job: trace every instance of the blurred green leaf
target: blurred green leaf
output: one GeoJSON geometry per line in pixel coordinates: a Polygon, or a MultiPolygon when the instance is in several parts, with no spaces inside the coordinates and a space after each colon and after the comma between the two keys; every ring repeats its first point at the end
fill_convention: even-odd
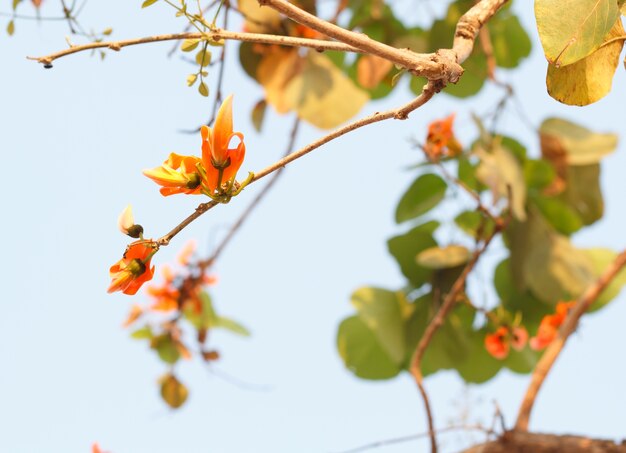
{"type": "Polygon", "coordinates": [[[420,175],[412,184],[402,197],[397,207],[395,217],[398,224],[424,214],[436,206],[444,198],[447,186],[444,180],[440,177],[434,174],[428,174],[420,175]]]}
{"type": "MultiPolygon", "coordinates": [[[[594,311],[603,307],[613,300],[620,292],[626,283],[626,269],[622,269],[611,282],[590,307],[589,311],[594,311]]],[[[609,249],[597,248],[585,250],[591,260],[596,278],[599,278],[613,262],[618,254],[609,249]]]]}
{"type": "Polygon", "coordinates": [[[169,334],[162,334],[152,338],[151,347],[155,349],[160,359],[166,363],[173,364],[177,362],[181,358],[180,353],[174,342],[172,338],[169,334]]]}
{"type": "Polygon", "coordinates": [[[559,198],[549,197],[543,196],[535,193],[531,198],[545,219],[559,232],[568,236],[579,230],[583,227],[583,222],[575,210],[559,198]]]}
{"type": "Polygon", "coordinates": [[[476,172],[476,177],[492,191],[495,202],[502,197],[508,197],[511,191],[510,208],[514,217],[523,222],[526,218],[526,186],[522,169],[520,163],[508,149],[495,141],[494,140],[489,151],[485,150],[480,145],[476,147],[475,153],[480,159],[480,164],[476,172]]]}
{"type": "Polygon", "coordinates": [[[545,160],[539,160],[529,159],[524,162],[524,178],[528,187],[534,189],[541,190],[549,186],[553,181],[556,175],[555,171],[551,164],[545,160]]]}
{"type": "Polygon", "coordinates": [[[580,217],[585,225],[589,225],[602,218],[604,211],[604,203],[600,185],[600,165],[597,164],[582,166],[567,166],[566,185],[565,191],[560,196],[580,217]]]}
{"type": "Polygon", "coordinates": [[[217,316],[214,321],[212,327],[216,328],[218,327],[223,328],[232,332],[236,334],[248,337],[250,334],[249,330],[244,326],[233,320],[225,317],[217,316]]]}
{"type": "Polygon", "coordinates": [[[11,36],[13,35],[15,31],[15,27],[14,20],[10,20],[6,28],[7,33],[10,37],[11,36]]]}
{"type": "Polygon", "coordinates": [[[337,347],[346,367],[360,378],[376,380],[393,378],[401,371],[401,367],[394,362],[383,348],[375,334],[368,327],[360,317],[356,316],[352,316],[343,320],[339,326],[337,338],[337,347]]]}
{"type": "Polygon", "coordinates": [[[131,333],[131,338],[136,339],[152,339],[153,335],[151,327],[148,325],[136,330],[131,333]]]}
{"type": "Polygon", "coordinates": [[[351,297],[351,302],[357,311],[359,317],[368,328],[375,336],[378,342],[389,357],[395,364],[401,365],[405,357],[405,338],[403,313],[408,303],[402,293],[389,291],[381,288],[363,287],[355,291],[351,297]]]}
{"type": "Polygon", "coordinates": [[[439,226],[439,222],[431,221],[413,228],[406,233],[392,238],[388,240],[388,249],[390,253],[396,260],[402,272],[412,285],[418,288],[428,281],[432,275],[432,270],[423,267],[418,265],[416,259],[417,255],[423,250],[438,245],[433,237],[434,230],[439,226]]]}
{"type": "Polygon", "coordinates": [[[454,218],[456,225],[466,233],[476,239],[486,238],[492,235],[495,226],[493,220],[478,211],[465,211],[457,215],[455,219],[454,218]]]}
{"type": "Polygon", "coordinates": [[[493,48],[494,57],[498,66],[506,68],[513,68],[517,67],[522,59],[530,55],[531,47],[531,42],[529,37],[516,16],[512,14],[508,10],[498,14],[489,22],[488,27],[493,48]]]}
{"type": "Polygon", "coordinates": [[[141,8],[145,8],[150,6],[157,2],[159,0],[146,0],[142,3],[141,8]]]}

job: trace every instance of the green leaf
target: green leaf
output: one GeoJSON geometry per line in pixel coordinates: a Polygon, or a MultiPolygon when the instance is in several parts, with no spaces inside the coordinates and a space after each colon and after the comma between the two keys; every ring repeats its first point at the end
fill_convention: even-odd
{"type": "Polygon", "coordinates": [[[152,339],[153,335],[151,327],[147,325],[143,327],[139,329],[138,329],[131,333],[131,338],[136,339],[152,339]]]}
{"type": "Polygon", "coordinates": [[[488,381],[497,374],[502,367],[503,363],[490,355],[487,351],[484,345],[484,338],[487,333],[486,329],[473,332],[469,335],[468,349],[468,356],[466,360],[458,364],[457,370],[466,383],[482,383],[488,381]]]}
{"type": "Polygon", "coordinates": [[[465,211],[456,216],[455,221],[458,227],[475,239],[480,239],[488,237],[492,234],[495,226],[492,219],[477,211],[465,211]]]}
{"type": "Polygon", "coordinates": [[[624,29],[620,18],[618,18],[614,26],[605,38],[604,45],[584,58],[564,67],[553,65],[548,66],[546,81],[547,89],[550,96],[562,103],[569,105],[585,106],[598,101],[610,92],[614,75],[620,60],[620,56],[624,43],[624,29]]]}
{"type": "Polygon", "coordinates": [[[108,36],[112,34],[113,30],[113,29],[109,27],[102,31],[102,34],[106,36],[108,36]]]}
{"type": "Polygon", "coordinates": [[[13,35],[15,31],[15,27],[14,20],[10,20],[6,28],[7,33],[10,37],[11,36],[13,35]]]}
{"type": "Polygon", "coordinates": [[[395,217],[397,224],[414,218],[424,214],[436,206],[444,198],[447,186],[444,180],[440,177],[434,174],[425,174],[418,177],[412,184],[402,197],[397,207],[395,217]]]}
{"type": "Polygon", "coordinates": [[[151,342],[151,347],[155,349],[160,359],[166,363],[173,364],[177,362],[180,358],[180,353],[173,340],[169,334],[162,334],[153,338],[151,342]]]}
{"type": "Polygon", "coordinates": [[[413,228],[406,233],[402,235],[394,237],[388,240],[388,249],[390,253],[396,260],[403,274],[414,287],[418,288],[428,281],[432,275],[432,270],[423,267],[417,264],[416,257],[422,251],[437,244],[433,237],[434,230],[439,226],[439,222],[431,221],[413,228]]]}
{"type": "Polygon", "coordinates": [[[604,205],[603,198],[600,186],[600,164],[580,166],[571,166],[567,167],[566,183],[566,189],[560,196],[580,217],[585,225],[589,225],[602,218],[604,210],[604,205]]]}
{"type": "Polygon", "coordinates": [[[188,398],[188,390],[185,385],[180,382],[173,374],[168,373],[159,379],[160,385],[160,390],[163,400],[172,408],[176,409],[182,406],[188,398]]]}
{"type": "Polygon", "coordinates": [[[207,97],[208,97],[209,93],[209,91],[208,87],[206,83],[202,81],[199,85],[198,87],[198,91],[202,96],[207,97]]]}
{"type": "Polygon", "coordinates": [[[573,0],[565,5],[561,0],[535,0],[535,15],[540,38],[546,57],[550,63],[559,66],[566,66],[584,58],[599,47],[602,43],[604,38],[614,24],[619,15],[616,0],[573,0]]]}
{"type": "Polygon", "coordinates": [[[520,163],[508,149],[493,141],[490,153],[479,146],[475,149],[475,154],[480,158],[481,162],[476,172],[476,177],[492,191],[495,202],[502,197],[508,197],[511,191],[510,208],[512,213],[515,218],[522,221],[526,219],[525,202],[526,204],[526,186],[522,169],[520,163]]]}
{"type": "Polygon", "coordinates": [[[618,138],[616,134],[606,133],[596,133],[582,126],[560,118],[548,118],[540,125],[540,133],[542,140],[542,152],[549,157],[561,153],[565,153],[565,162],[572,166],[580,166],[598,163],[604,156],[613,152],[617,146],[618,138]]]}
{"type": "Polygon", "coordinates": [[[458,179],[462,182],[469,188],[475,191],[475,192],[479,192],[483,190],[483,187],[476,177],[476,170],[478,166],[477,164],[473,164],[468,158],[464,156],[460,156],[458,159],[458,179]]]}
{"type": "Polygon", "coordinates": [[[391,360],[397,365],[401,365],[405,357],[405,340],[403,311],[408,303],[402,293],[389,291],[384,289],[368,287],[363,287],[355,291],[351,297],[351,302],[357,311],[361,320],[375,336],[379,344],[391,360]]]}
{"type": "Polygon", "coordinates": [[[422,251],[417,256],[417,262],[419,265],[427,268],[436,270],[456,267],[464,264],[468,262],[470,258],[470,252],[466,247],[458,245],[450,245],[443,247],[432,247],[422,251]]]}
{"type": "Polygon", "coordinates": [[[251,115],[252,122],[254,127],[257,132],[261,132],[263,122],[267,106],[267,103],[265,99],[260,99],[255,105],[252,110],[251,115]]]}
{"type": "Polygon", "coordinates": [[[532,189],[542,190],[549,186],[553,181],[556,175],[556,173],[552,165],[547,160],[539,160],[529,159],[524,162],[524,178],[527,186],[532,189]]]}
{"type": "Polygon", "coordinates": [[[12,9],[15,11],[17,7],[21,2],[23,0],[13,0],[12,3],[12,9]]]}
{"type": "Polygon", "coordinates": [[[186,39],[182,42],[181,46],[181,50],[184,52],[188,52],[192,51],[197,47],[201,40],[197,39],[186,39]]]}
{"type": "Polygon", "coordinates": [[[497,14],[489,23],[489,32],[492,43],[494,56],[498,66],[506,68],[513,68],[517,67],[522,59],[530,55],[531,47],[531,42],[529,37],[516,16],[512,15],[509,10],[501,14],[497,14]]]}
{"type": "Polygon", "coordinates": [[[212,326],[214,328],[220,327],[239,335],[249,337],[250,333],[248,329],[242,325],[235,321],[229,318],[218,316],[217,315],[212,326]]]}
{"type": "Polygon", "coordinates": [[[401,372],[401,367],[394,362],[383,348],[375,334],[368,327],[360,317],[356,316],[352,316],[343,320],[338,329],[337,342],[337,347],[346,367],[360,378],[376,380],[393,378],[401,372]]]}
{"type": "Polygon", "coordinates": [[[559,232],[568,236],[579,230],[583,225],[582,220],[575,210],[559,198],[547,197],[540,195],[533,195],[532,200],[546,220],[559,232]]]}
{"type": "MultiPolygon", "coordinates": [[[[619,294],[626,282],[626,269],[622,269],[611,281],[611,282],[590,307],[589,311],[595,311],[605,306],[619,294]]],[[[599,248],[585,250],[591,260],[596,278],[599,278],[613,262],[618,255],[612,250],[599,248]]]]}
{"type": "Polygon", "coordinates": [[[146,0],[142,3],[141,8],[145,8],[150,6],[157,2],[159,0],[146,0]]]}
{"type": "Polygon", "coordinates": [[[533,212],[528,221],[520,227],[526,229],[524,244],[519,244],[526,249],[521,253],[512,249],[511,260],[521,260],[521,267],[525,283],[535,296],[548,303],[554,304],[559,300],[578,297],[583,291],[595,281],[592,262],[584,251],[575,248],[566,237],[555,232],[539,214],[533,212]]]}
{"type": "Polygon", "coordinates": [[[510,352],[506,359],[503,361],[503,365],[512,371],[521,374],[527,374],[532,371],[541,356],[542,352],[538,351],[534,351],[527,345],[520,351],[516,351],[515,349],[511,348],[510,352]]]}

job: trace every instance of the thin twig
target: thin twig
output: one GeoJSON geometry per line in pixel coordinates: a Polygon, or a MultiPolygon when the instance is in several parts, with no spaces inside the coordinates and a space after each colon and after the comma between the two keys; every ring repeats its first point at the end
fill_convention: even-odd
{"type": "MultiPolygon", "coordinates": [[[[401,120],[407,119],[409,114],[426,103],[438,92],[443,88],[440,82],[430,82],[425,85],[421,95],[410,102],[399,108],[390,110],[383,112],[377,112],[371,115],[343,126],[304,147],[256,173],[250,183],[251,184],[276,171],[327,143],[350,132],[370,124],[393,118],[401,120]]],[[[204,213],[213,208],[219,203],[215,201],[210,201],[199,205],[194,212],[168,233],[155,241],[161,246],[167,246],[172,238],[204,213]]]]}
{"type": "MultiPolygon", "coordinates": [[[[276,182],[282,173],[283,168],[279,168],[272,176],[266,185],[260,190],[256,196],[243,212],[237,220],[232,226],[225,237],[217,247],[212,255],[208,259],[200,261],[198,264],[202,269],[211,266],[217,259],[245,221],[254,210],[276,182]]],[[[297,136],[300,119],[296,118],[290,134],[289,142],[284,155],[286,157],[292,152],[295,142],[297,136]]]]}
{"type": "Polygon", "coordinates": [[[424,354],[434,335],[437,331],[444,323],[445,319],[448,314],[456,304],[461,293],[465,285],[467,278],[495,236],[506,227],[506,223],[500,219],[495,224],[494,229],[490,235],[486,238],[481,247],[476,250],[453,285],[433,319],[430,322],[420,340],[411,360],[410,366],[409,370],[415,381],[423,400],[426,412],[431,442],[431,453],[437,453],[436,433],[429,399],[423,384],[423,375],[421,369],[421,362],[424,354]]]}
{"type": "Polygon", "coordinates": [[[626,250],[623,250],[607,268],[594,284],[585,291],[571,310],[560,329],[557,337],[549,345],[534,368],[530,382],[520,408],[515,426],[516,430],[527,431],[530,417],[538,393],[544,381],[561,352],[568,338],[576,329],[579,321],[582,316],[626,265],[626,250]]]}
{"type": "MultiPolygon", "coordinates": [[[[355,453],[377,448],[398,444],[420,439],[429,436],[429,431],[417,434],[409,435],[400,437],[382,440],[363,445],[349,450],[345,450],[337,453],[355,453]]],[[[475,425],[457,425],[439,429],[436,434],[439,434],[456,431],[480,431],[486,433],[487,435],[494,434],[494,430],[483,427],[482,425],[477,424],[475,425]]]]}
{"type": "Polygon", "coordinates": [[[330,50],[348,52],[362,52],[358,49],[340,42],[276,35],[228,31],[217,29],[213,31],[202,32],[190,32],[160,35],[117,41],[111,41],[93,42],[81,45],[75,45],[63,50],[41,57],[27,57],[28,59],[36,61],[51,68],[52,61],[73,54],[97,48],[106,48],[117,51],[130,46],[173,40],[202,39],[214,41],[229,40],[266,44],[274,44],[286,46],[311,48],[319,51],[330,50]]]}

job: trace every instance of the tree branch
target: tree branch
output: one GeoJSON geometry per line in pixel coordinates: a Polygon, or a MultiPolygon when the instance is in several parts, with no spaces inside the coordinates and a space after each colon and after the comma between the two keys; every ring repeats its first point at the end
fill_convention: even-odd
{"type": "Polygon", "coordinates": [[[538,393],[544,381],[562,350],[568,338],[576,329],[580,318],[607,287],[626,264],[626,250],[623,250],[595,283],[585,291],[571,310],[560,329],[557,337],[549,345],[536,365],[519,411],[515,427],[516,430],[527,431],[531,412],[538,393]]]}
{"type": "Polygon", "coordinates": [[[189,32],[159,35],[147,37],[116,41],[93,42],[81,45],[75,45],[63,50],[42,57],[27,57],[28,59],[36,61],[48,68],[52,67],[52,61],[69,55],[97,48],[107,48],[111,50],[118,51],[125,47],[165,41],[193,39],[214,41],[227,40],[266,44],[273,44],[286,46],[311,48],[319,51],[330,50],[348,52],[361,52],[357,48],[338,42],[324,40],[265,34],[241,32],[235,32],[219,29],[203,33],[197,32],[189,32]]]}
{"type": "Polygon", "coordinates": [[[507,226],[504,221],[500,220],[495,223],[493,232],[487,237],[481,247],[476,250],[453,285],[435,316],[430,322],[421,338],[415,351],[412,357],[409,370],[415,381],[424,403],[426,412],[431,442],[431,452],[436,453],[437,449],[436,434],[429,399],[423,384],[423,375],[421,371],[421,361],[427,348],[438,329],[443,325],[446,317],[458,301],[458,297],[464,289],[467,278],[495,236],[507,226]]]}
{"type": "MultiPolygon", "coordinates": [[[[377,112],[371,115],[343,126],[304,147],[256,173],[249,184],[253,183],[276,171],[327,143],[348,133],[367,125],[390,119],[395,119],[402,120],[407,119],[409,114],[426,103],[438,92],[442,89],[442,83],[431,81],[425,85],[421,95],[410,102],[399,108],[390,110],[383,112],[377,112]]],[[[169,232],[155,241],[161,246],[167,246],[171,240],[175,236],[187,226],[203,214],[220,203],[214,201],[210,201],[199,205],[194,212],[169,232]]]]}
{"type": "Polygon", "coordinates": [[[558,435],[531,433],[519,431],[508,431],[497,440],[477,445],[463,451],[462,453],[575,453],[626,453],[626,446],[623,442],[620,444],[607,440],[593,439],[584,437],[567,435],[560,436],[558,435]]]}

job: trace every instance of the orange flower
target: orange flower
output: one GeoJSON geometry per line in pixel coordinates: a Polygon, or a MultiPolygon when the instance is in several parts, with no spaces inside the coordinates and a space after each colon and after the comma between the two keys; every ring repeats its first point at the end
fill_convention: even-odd
{"type": "Polygon", "coordinates": [[[487,352],[497,359],[503,360],[507,357],[511,346],[518,351],[524,348],[525,345],[528,338],[528,334],[525,328],[519,327],[510,328],[505,326],[501,326],[492,334],[486,335],[484,343],[487,352]]]}
{"type": "Polygon", "coordinates": [[[175,153],[171,153],[166,161],[160,167],[144,170],[143,174],[162,186],[160,190],[162,195],[167,196],[179,193],[190,194],[201,194],[201,178],[197,166],[200,162],[199,158],[195,156],[183,156],[175,153]]]}
{"type": "Polygon", "coordinates": [[[232,115],[232,96],[230,94],[222,104],[217,114],[213,129],[206,126],[201,126],[202,146],[202,161],[206,174],[205,185],[211,193],[219,191],[224,183],[232,183],[243,161],[245,154],[245,145],[243,141],[243,134],[239,132],[233,132],[232,115]],[[236,148],[229,148],[232,137],[237,137],[239,142],[236,148]]]}
{"type": "Polygon", "coordinates": [[[179,253],[177,257],[178,263],[184,266],[188,265],[191,257],[194,253],[196,248],[196,242],[193,240],[189,240],[183,248],[179,253]]]}
{"type": "Polygon", "coordinates": [[[451,114],[446,118],[442,120],[437,120],[431,123],[428,128],[428,133],[424,150],[428,157],[434,161],[439,161],[442,156],[457,156],[462,150],[462,146],[457,140],[454,135],[453,129],[453,125],[455,114],[451,114]]]}
{"type": "Polygon", "coordinates": [[[97,442],[92,444],[92,453],[106,453],[108,452],[103,452],[100,448],[98,443],[97,442]]]}
{"type": "Polygon", "coordinates": [[[118,229],[124,234],[134,238],[140,238],[143,233],[143,226],[135,224],[131,205],[128,205],[121,213],[118,219],[118,229]]]}
{"type": "Polygon", "coordinates": [[[530,347],[535,350],[541,350],[548,346],[556,337],[559,329],[565,320],[570,309],[574,304],[576,302],[559,302],[556,306],[555,314],[544,316],[539,326],[536,336],[530,339],[530,347]]]}
{"type": "Polygon", "coordinates": [[[120,291],[128,295],[134,295],[143,284],[153,278],[154,271],[154,267],[150,267],[150,262],[153,255],[157,249],[154,243],[145,241],[136,241],[128,246],[122,259],[115,264],[110,269],[110,276],[112,280],[108,290],[109,293],[120,291]]]}
{"type": "Polygon", "coordinates": [[[179,305],[178,301],[180,296],[178,289],[174,285],[174,280],[176,277],[169,267],[163,265],[162,272],[164,279],[164,283],[160,286],[151,285],[147,287],[147,293],[155,299],[154,303],[150,308],[156,311],[170,311],[178,309],[179,305]]]}
{"type": "Polygon", "coordinates": [[[131,310],[127,318],[123,324],[122,323],[122,327],[126,328],[133,324],[136,321],[143,315],[143,308],[137,304],[133,304],[131,308],[131,310]]]}

